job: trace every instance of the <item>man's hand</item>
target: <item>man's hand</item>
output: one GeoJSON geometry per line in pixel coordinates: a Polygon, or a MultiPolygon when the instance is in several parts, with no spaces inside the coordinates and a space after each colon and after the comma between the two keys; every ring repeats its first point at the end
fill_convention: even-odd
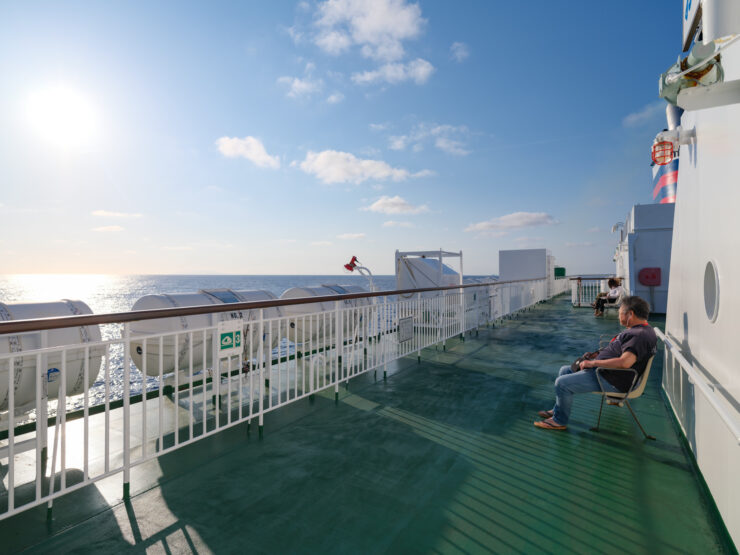
{"type": "Polygon", "coordinates": [[[625,369],[632,368],[637,359],[635,354],[629,351],[625,351],[620,357],[616,358],[597,360],[585,360],[580,363],[580,369],[583,370],[587,368],[602,367],[616,369],[625,369]]]}
{"type": "Polygon", "coordinates": [[[594,367],[596,365],[594,361],[588,360],[582,360],[580,364],[580,369],[583,370],[594,367]]]}

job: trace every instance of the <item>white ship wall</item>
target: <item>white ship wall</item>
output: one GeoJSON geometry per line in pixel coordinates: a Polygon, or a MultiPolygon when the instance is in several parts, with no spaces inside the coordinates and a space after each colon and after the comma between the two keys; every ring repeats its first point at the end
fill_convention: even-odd
{"type": "MultiPolygon", "coordinates": [[[[737,343],[740,326],[740,255],[738,251],[740,196],[740,103],[727,106],[685,112],[682,117],[682,128],[696,130],[696,142],[681,147],[671,262],[671,277],[666,324],[666,332],[680,347],[683,355],[698,373],[703,376],[718,399],[719,409],[715,408],[704,394],[675,364],[664,372],[663,385],[694,453],[701,471],[735,544],[740,545],[740,450],[737,438],[718,415],[723,409],[732,421],[740,423],[740,366],[737,362],[737,343]],[[716,320],[712,321],[705,306],[705,270],[710,260],[716,265],[719,277],[719,305],[716,320]]],[[[740,78],[740,43],[731,54],[723,56],[727,81],[740,78]]]]}
{"type": "Polygon", "coordinates": [[[623,286],[630,295],[637,295],[649,302],[652,312],[662,314],[666,313],[669,279],[674,211],[674,204],[649,204],[633,206],[625,221],[623,236],[615,255],[616,275],[624,278],[623,286]],[[661,268],[661,285],[653,287],[645,286],[639,283],[638,274],[642,268],[661,268]]]}

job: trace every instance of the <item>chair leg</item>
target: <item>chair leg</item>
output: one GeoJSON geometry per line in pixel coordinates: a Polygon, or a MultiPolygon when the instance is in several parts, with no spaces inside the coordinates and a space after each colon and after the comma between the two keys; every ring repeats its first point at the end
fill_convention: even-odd
{"type": "Polygon", "coordinates": [[[601,398],[601,402],[600,409],[598,417],[597,424],[595,427],[591,428],[591,431],[598,432],[599,430],[600,420],[603,409],[604,401],[604,397],[602,394],[601,398]]]}
{"type": "Polygon", "coordinates": [[[634,419],[638,425],[638,426],[644,435],[646,439],[655,440],[657,439],[654,436],[648,435],[643,428],[631,406],[628,401],[629,400],[624,399],[634,419]]]}

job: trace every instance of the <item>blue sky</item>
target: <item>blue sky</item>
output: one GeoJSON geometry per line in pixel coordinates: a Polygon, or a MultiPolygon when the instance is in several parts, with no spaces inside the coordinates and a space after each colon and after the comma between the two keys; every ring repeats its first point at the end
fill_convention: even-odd
{"type": "Polygon", "coordinates": [[[331,0],[327,2],[64,2],[7,2],[0,4],[0,195],[2,273],[125,273],[332,274],[354,254],[377,274],[393,273],[393,251],[427,249],[463,250],[466,274],[497,273],[499,249],[547,247],[570,273],[611,272],[615,238],[609,230],[635,203],[652,203],[649,161],[652,138],[664,125],[664,104],[657,97],[657,77],[676,59],[681,43],[681,2],[465,2],[382,0],[331,0]]]}

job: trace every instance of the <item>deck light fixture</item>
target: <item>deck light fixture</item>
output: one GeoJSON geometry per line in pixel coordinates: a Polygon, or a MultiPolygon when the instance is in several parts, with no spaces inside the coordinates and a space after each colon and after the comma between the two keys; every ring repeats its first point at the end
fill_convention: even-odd
{"type": "Polygon", "coordinates": [[[658,165],[667,165],[673,160],[674,154],[674,146],[672,142],[668,141],[660,141],[653,144],[651,156],[653,162],[658,165]]]}

